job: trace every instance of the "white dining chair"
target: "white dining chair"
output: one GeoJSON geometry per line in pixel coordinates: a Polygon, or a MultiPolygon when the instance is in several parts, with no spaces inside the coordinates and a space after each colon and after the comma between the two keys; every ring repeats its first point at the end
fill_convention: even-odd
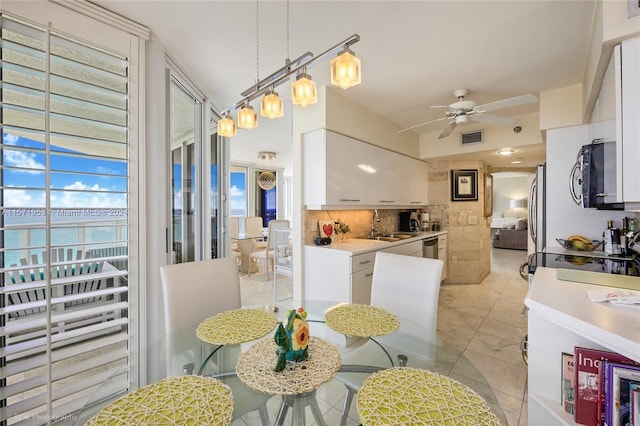
{"type": "Polygon", "coordinates": [[[245,236],[258,239],[264,239],[263,230],[264,227],[263,222],[263,218],[259,216],[253,216],[251,217],[245,217],[245,236]]]}
{"type": "MultiPolygon", "coordinates": [[[[241,308],[240,280],[237,264],[233,257],[166,265],[160,268],[163,297],[166,342],[165,347],[166,373],[168,377],[182,374],[198,368],[211,350],[211,346],[201,342],[196,335],[195,328],[200,322],[218,313],[241,308]]],[[[258,410],[263,425],[269,424],[266,402],[271,396],[248,389],[236,376],[223,380],[231,387],[236,403],[234,409],[234,418],[238,418],[251,411],[258,410]]],[[[227,348],[227,350],[239,350],[239,348],[227,348]]]]}
{"type": "MultiPolygon", "coordinates": [[[[403,331],[410,335],[414,333],[416,342],[423,342],[422,357],[435,361],[435,346],[438,302],[443,264],[442,260],[395,254],[378,251],[375,258],[371,292],[371,305],[382,308],[399,316],[410,319],[417,327],[404,327],[403,331]]],[[[343,357],[343,365],[377,365],[383,367],[391,367],[388,358],[376,343],[369,341],[343,357]]],[[[353,398],[369,374],[363,373],[338,373],[336,378],[346,385],[347,390],[340,424],[345,426],[353,398]]]]}
{"type": "MultiPolygon", "coordinates": [[[[275,255],[275,229],[288,229],[290,226],[290,220],[270,220],[268,228],[268,235],[266,245],[263,249],[254,249],[249,257],[253,260],[264,263],[267,282],[271,280],[269,270],[275,255]]],[[[271,267],[271,271],[273,272],[273,267],[271,267]]]]}

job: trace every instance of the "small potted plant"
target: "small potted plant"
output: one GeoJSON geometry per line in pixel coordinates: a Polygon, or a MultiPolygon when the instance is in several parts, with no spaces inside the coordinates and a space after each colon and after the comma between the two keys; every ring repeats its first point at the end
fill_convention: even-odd
{"type": "Polygon", "coordinates": [[[351,232],[350,229],[349,225],[339,220],[335,222],[335,224],[334,229],[336,234],[340,235],[341,242],[342,241],[346,240],[346,234],[350,232],[351,232]]]}

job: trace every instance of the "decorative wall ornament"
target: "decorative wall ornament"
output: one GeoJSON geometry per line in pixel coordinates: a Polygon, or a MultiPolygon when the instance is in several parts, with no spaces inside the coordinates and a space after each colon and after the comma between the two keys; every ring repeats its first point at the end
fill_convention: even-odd
{"type": "Polygon", "coordinates": [[[275,186],[276,182],[276,178],[275,174],[269,171],[261,172],[258,176],[258,185],[261,189],[265,190],[269,190],[273,188],[275,186]]]}

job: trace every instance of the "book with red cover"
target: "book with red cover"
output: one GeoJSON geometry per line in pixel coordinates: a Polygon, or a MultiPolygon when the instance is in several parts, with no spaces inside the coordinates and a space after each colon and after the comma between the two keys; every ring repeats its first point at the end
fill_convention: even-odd
{"type": "Polygon", "coordinates": [[[574,411],[574,419],[577,423],[589,426],[599,426],[603,423],[604,405],[604,394],[601,390],[602,381],[600,377],[598,368],[602,360],[617,362],[628,364],[636,364],[634,361],[620,354],[610,351],[581,347],[574,347],[575,378],[574,385],[576,389],[574,411]]]}

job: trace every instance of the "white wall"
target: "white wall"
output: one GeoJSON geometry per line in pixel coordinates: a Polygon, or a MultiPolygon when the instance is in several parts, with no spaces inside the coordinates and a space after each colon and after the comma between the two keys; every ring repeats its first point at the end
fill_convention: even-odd
{"type": "Polygon", "coordinates": [[[511,173],[493,173],[493,217],[527,217],[527,210],[526,205],[522,208],[512,209],[509,205],[510,200],[527,200],[528,192],[528,175],[524,174],[515,176],[511,173]]]}

